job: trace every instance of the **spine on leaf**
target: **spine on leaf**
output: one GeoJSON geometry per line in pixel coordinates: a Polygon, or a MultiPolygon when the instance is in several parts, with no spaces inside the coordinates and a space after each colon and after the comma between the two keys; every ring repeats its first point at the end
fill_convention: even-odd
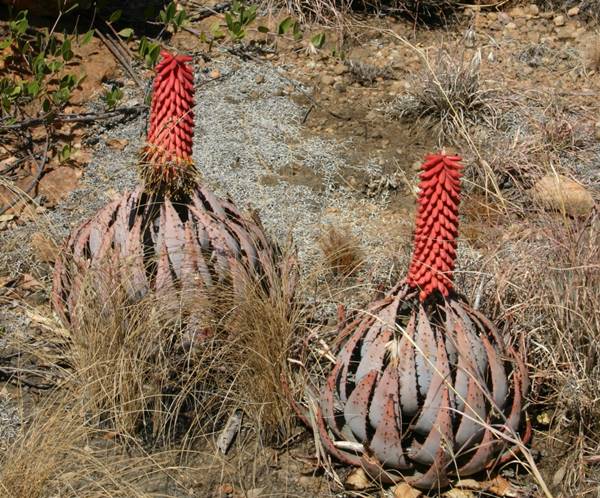
{"type": "Polygon", "coordinates": [[[450,156],[443,154],[428,155],[421,167],[417,216],[413,254],[407,278],[409,286],[420,288],[419,298],[422,302],[437,289],[445,298],[453,287],[453,273],[456,255],[456,241],[458,234],[458,210],[460,199],[461,158],[457,156],[450,156]]]}
{"type": "Polygon", "coordinates": [[[192,161],[192,146],[194,131],[194,79],[193,72],[188,63],[193,59],[188,56],[176,56],[162,50],[160,61],[156,67],[150,116],[150,124],[144,154],[142,168],[142,177],[148,187],[170,191],[186,190],[195,172],[192,161]]]}

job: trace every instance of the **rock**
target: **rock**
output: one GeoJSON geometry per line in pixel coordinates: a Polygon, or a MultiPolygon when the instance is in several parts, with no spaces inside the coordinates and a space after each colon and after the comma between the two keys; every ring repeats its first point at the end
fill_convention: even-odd
{"type": "Polygon", "coordinates": [[[561,14],[554,17],[553,21],[555,26],[560,27],[565,25],[566,21],[565,16],[561,14]]]}
{"type": "Polygon", "coordinates": [[[526,16],[525,8],[524,10],[523,7],[518,6],[513,8],[509,11],[509,15],[513,17],[514,18],[522,17],[526,16]]]}
{"type": "Polygon", "coordinates": [[[59,165],[54,167],[45,174],[39,184],[38,189],[38,194],[46,198],[46,207],[50,207],[54,206],[70,192],[76,188],[82,175],[82,170],[68,165],[59,165]]]}
{"type": "Polygon", "coordinates": [[[217,69],[212,69],[214,70],[210,71],[209,76],[212,79],[216,79],[221,77],[221,74],[219,70],[217,69]]]}
{"type": "Polygon", "coordinates": [[[500,12],[499,14],[498,12],[498,21],[502,24],[506,24],[510,22],[511,22],[512,19],[511,16],[510,16],[504,12],[500,12]]]}
{"type": "Polygon", "coordinates": [[[576,16],[579,14],[580,10],[578,6],[577,6],[570,8],[567,12],[567,16],[572,17],[576,16]]]}
{"type": "Polygon", "coordinates": [[[560,40],[564,40],[575,39],[577,36],[577,31],[570,26],[564,26],[556,29],[557,39],[560,40]]]}
{"type": "Polygon", "coordinates": [[[526,9],[528,13],[532,16],[537,16],[539,13],[539,7],[535,4],[529,4],[526,9]]]}
{"type": "Polygon", "coordinates": [[[255,82],[258,84],[262,84],[265,80],[264,76],[262,75],[257,75],[255,79],[255,82]]]}
{"type": "Polygon", "coordinates": [[[588,216],[594,207],[594,201],[590,192],[584,187],[578,183],[562,175],[546,175],[537,182],[532,189],[532,195],[534,200],[538,202],[544,207],[552,210],[559,211],[571,216],[588,216]]]}
{"type": "Polygon", "coordinates": [[[334,74],[339,76],[349,71],[348,70],[347,65],[339,63],[341,64],[337,64],[333,69],[334,74]]]}
{"type": "Polygon", "coordinates": [[[113,148],[120,151],[124,150],[127,145],[128,145],[129,141],[128,139],[121,139],[113,138],[106,141],[106,145],[111,148],[113,148]]]}
{"type": "Polygon", "coordinates": [[[595,125],[595,136],[598,141],[600,141],[600,121],[597,121],[595,125]]]}
{"type": "Polygon", "coordinates": [[[232,485],[228,483],[225,483],[217,487],[217,493],[216,493],[219,498],[226,498],[233,495],[234,491],[234,489],[232,485]]]}
{"type": "Polygon", "coordinates": [[[346,92],[347,87],[346,86],[343,82],[339,81],[334,84],[334,89],[340,93],[342,93],[346,92]]]}
{"type": "Polygon", "coordinates": [[[323,74],[320,79],[321,83],[326,86],[330,86],[334,84],[335,82],[335,80],[333,76],[327,74],[323,74]]]}

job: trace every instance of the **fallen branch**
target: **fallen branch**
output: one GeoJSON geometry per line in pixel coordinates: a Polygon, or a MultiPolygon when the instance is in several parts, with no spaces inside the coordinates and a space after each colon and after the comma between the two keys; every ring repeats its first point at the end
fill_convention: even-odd
{"type": "Polygon", "coordinates": [[[58,114],[48,113],[38,118],[34,118],[22,121],[18,123],[7,125],[0,124],[0,132],[6,131],[19,130],[35,126],[44,125],[56,122],[60,123],[69,122],[90,122],[130,115],[135,116],[144,112],[149,108],[145,105],[118,108],[111,111],[100,113],[58,114]]]}
{"type": "Polygon", "coordinates": [[[127,48],[120,39],[118,35],[110,24],[106,22],[106,24],[115,35],[114,39],[98,30],[96,31],[99,37],[106,47],[135,82],[139,88],[143,89],[144,85],[139,79],[131,65],[130,60],[130,54],[127,48]]]}

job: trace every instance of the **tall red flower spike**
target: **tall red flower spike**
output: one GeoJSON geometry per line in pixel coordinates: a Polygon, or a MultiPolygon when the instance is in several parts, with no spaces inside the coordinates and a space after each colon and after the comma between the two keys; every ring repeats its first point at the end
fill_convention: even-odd
{"type": "Polygon", "coordinates": [[[361,466],[377,480],[387,482],[405,481],[415,487],[428,490],[449,486],[452,477],[460,478],[480,472],[508,453],[504,437],[513,438],[523,430],[523,439],[528,440],[529,430],[523,416],[524,397],[528,389],[527,373],[522,355],[506,344],[494,325],[453,291],[452,286],[457,231],[460,184],[460,157],[442,154],[428,156],[422,168],[414,254],[407,278],[399,283],[382,299],[369,306],[367,311],[341,324],[339,336],[332,348],[337,360],[319,394],[319,402],[312,415],[295,403],[296,411],[306,423],[314,419],[323,446],[334,456],[347,464],[361,466]]]}
{"type": "Polygon", "coordinates": [[[439,154],[427,156],[420,175],[419,194],[413,257],[408,271],[407,282],[411,286],[421,288],[419,297],[422,302],[436,289],[446,298],[453,286],[452,277],[456,254],[456,240],[458,233],[458,210],[460,199],[461,158],[457,156],[449,156],[439,154]]]}
{"type": "Polygon", "coordinates": [[[194,131],[194,77],[191,68],[187,63],[193,59],[188,56],[174,56],[165,51],[161,51],[162,60],[156,65],[156,75],[153,86],[153,95],[150,118],[150,124],[142,166],[142,177],[149,186],[156,189],[165,188],[172,192],[178,189],[188,190],[196,172],[192,162],[192,146],[194,131]]]}
{"type": "Polygon", "coordinates": [[[181,290],[188,300],[192,297],[199,303],[208,302],[218,293],[229,287],[235,297],[239,297],[249,280],[257,282],[268,292],[276,287],[274,279],[286,274],[287,295],[290,299],[294,291],[295,273],[292,259],[282,257],[279,247],[268,239],[259,220],[243,215],[231,201],[220,199],[209,189],[201,185],[192,158],[194,88],[190,57],[173,55],[163,51],[161,60],[157,66],[147,143],[141,158],[141,185],[110,203],[71,233],[55,265],[52,294],[54,308],[66,324],[77,326],[78,306],[85,288],[91,285],[100,302],[108,302],[116,288],[121,288],[132,302],[151,292],[174,296],[181,290]]]}

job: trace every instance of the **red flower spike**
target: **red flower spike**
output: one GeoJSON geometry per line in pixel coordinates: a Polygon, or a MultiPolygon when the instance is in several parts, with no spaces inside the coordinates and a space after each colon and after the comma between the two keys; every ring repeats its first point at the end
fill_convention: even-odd
{"type": "Polygon", "coordinates": [[[415,247],[407,277],[407,283],[412,287],[420,287],[419,299],[422,303],[436,289],[446,298],[453,286],[452,275],[456,253],[456,238],[458,234],[458,208],[460,200],[461,157],[440,154],[426,156],[425,162],[421,167],[417,219],[416,218],[415,247]]]}
{"type": "Polygon", "coordinates": [[[193,59],[188,56],[174,56],[168,52],[161,51],[161,60],[156,67],[156,75],[153,87],[153,95],[150,116],[150,123],[142,168],[142,176],[148,188],[153,191],[166,190],[172,193],[187,193],[194,184],[193,178],[197,174],[192,162],[192,145],[194,130],[194,80],[193,71],[187,63],[193,59]]]}

